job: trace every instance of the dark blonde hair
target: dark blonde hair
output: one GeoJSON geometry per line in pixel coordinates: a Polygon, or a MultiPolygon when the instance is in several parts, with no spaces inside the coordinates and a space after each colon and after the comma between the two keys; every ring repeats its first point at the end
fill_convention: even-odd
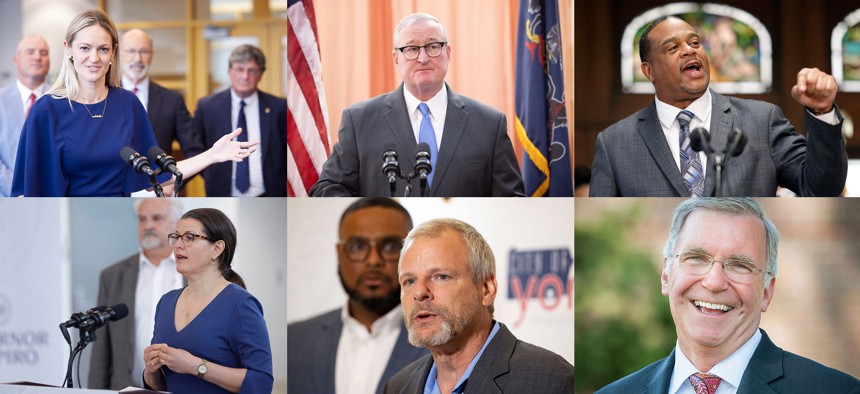
{"type": "MultiPolygon", "coordinates": [[[[111,37],[113,54],[110,61],[118,67],[110,65],[105,80],[106,87],[118,87],[120,83],[121,71],[119,65],[119,46],[117,29],[107,14],[97,9],[90,9],[76,16],[69,24],[65,37],[67,43],[70,48],[79,31],[90,26],[98,25],[107,31],[111,37]]],[[[80,90],[80,86],[78,82],[78,76],[70,56],[64,56],[57,79],[48,92],[53,98],[68,99],[71,107],[71,100],[78,97],[80,90]]]]}

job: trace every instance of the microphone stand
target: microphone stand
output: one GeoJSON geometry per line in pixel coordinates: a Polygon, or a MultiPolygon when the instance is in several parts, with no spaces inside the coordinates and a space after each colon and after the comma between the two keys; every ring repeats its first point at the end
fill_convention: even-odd
{"type": "Polygon", "coordinates": [[[157,175],[161,173],[161,169],[157,169],[149,175],[149,182],[155,193],[157,197],[165,197],[164,194],[163,189],[159,183],[158,184],[157,175]]]}
{"type": "Polygon", "coordinates": [[[72,388],[74,387],[72,375],[72,371],[75,358],[78,357],[78,363],[80,363],[80,358],[82,350],[90,343],[91,343],[97,339],[94,330],[91,331],[85,328],[79,328],[79,341],[73,351],[71,345],[71,339],[69,335],[67,327],[61,323],[60,328],[69,346],[71,353],[68,361],[66,375],[63,386],[68,388],[72,388]]]}

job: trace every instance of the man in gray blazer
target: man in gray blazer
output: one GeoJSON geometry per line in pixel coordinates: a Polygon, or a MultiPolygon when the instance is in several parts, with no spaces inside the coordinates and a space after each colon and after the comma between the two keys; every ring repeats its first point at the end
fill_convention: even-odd
{"type": "Polygon", "coordinates": [[[100,328],[96,332],[98,340],[93,343],[88,387],[92,389],[107,389],[118,390],[130,386],[143,387],[142,377],[143,369],[143,349],[150,344],[154,326],[154,314],[158,302],[164,293],[183,286],[184,282],[176,270],[176,263],[167,235],[175,230],[175,225],[184,210],[178,199],[151,199],[135,199],[134,206],[138,218],[140,252],[106,268],[101,272],[99,280],[98,305],[127,304],[130,313],[128,317],[100,328]]]}
{"type": "Polygon", "coordinates": [[[597,393],[674,393],[681,392],[714,393],[720,386],[726,386],[733,393],[860,393],[860,381],[848,375],[777,347],[759,327],[761,316],[773,299],[778,268],[777,261],[778,233],[774,225],[764,214],[760,206],[752,198],[693,198],[682,202],[675,210],[669,237],[664,249],[664,269],[661,277],[662,291],[668,298],[678,337],[677,345],[669,356],[603,388],[597,393]]]}
{"type": "Polygon", "coordinates": [[[795,100],[806,107],[805,115],[808,139],[798,134],[779,108],[769,103],[724,96],[709,90],[709,63],[697,32],[683,20],[673,17],[664,17],[651,22],[640,38],[641,69],[655,87],[656,97],[652,105],[609,127],[597,136],[590,188],[590,196],[775,196],[778,186],[787,188],[802,196],[837,196],[842,192],[847,174],[847,155],[841,131],[842,117],[834,102],[838,86],[833,77],[815,68],[801,70],[791,93],[795,100]],[[749,140],[740,156],[729,158],[722,172],[722,190],[716,190],[715,160],[709,160],[706,154],[693,151],[689,134],[699,126],[709,130],[711,144],[718,152],[723,150],[734,130],[740,130],[749,140]]]}
{"type": "Polygon", "coordinates": [[[409,212],[395,201],[387,198],[364,198],[350,205],[342,214],[339,227],[338,258],[338,273],[348,298],[345,306],[305,321],[288,325],[288,393],[380,393],[385,382],[404,366],[424,355],[427,351],[409,345],[399,305],[400,286],[397,280],[397,263],[403,239],[413,226],[409,212]]]}
{"type": "Polygon", "coordinates": [[[401,298],[410,344],[426,347],[430,353],[403,369],[388,382],[384,393],[417,394],[429,392],[460,393],[574,393],[574,367],[560,356],[545,349],[520,341],[502,324],[493,319],[494,303],[497,287],[493,252],[483,237],[471,225],[455,219],[434,219],[420,225],[410,232],[405,241],[399,265],[399,278],[402,288],[401,298]]]}
{"type": "MultiPolygon", "coordinates": [[[[339,140],[325,164],[317,182],[310,190],[311,196],[391,196],[389,180],[382,172],[384,150],[390,143],[396,155],[403,176],[413,172],[416,162],[416,148],[421,141],[428,144],[432,168],[425,196],[524,196],[519,167],[508,134],[505,114],[454,92],[444,81],[450,60],[451,51],[445,28],[432,16],[420,13],[406,16],[395,29],[393,57],[394,63],[404,82],[394,91],[354,105],[344,110],[339,133],[339,140]]],[[[394,196],[403,196],[407,185],[404,179],[396,179],[394,196]]],[[[410,195],[420,196],[421,186],[416,178],[409,183],[414,189],[410,195]]]]}
{"type": "Polygon", "coordinates": [[[50,68],[49,50],[46,41],[40,36],[33,35],[22,38],[17,47],[13,62],[17,68],[17,77],[15,83],[0,89],[0,197],[6,197],[10,196],[14,168],[21,131],[28,111],[35,101],[47,91],[46,78],[50,68]]]}

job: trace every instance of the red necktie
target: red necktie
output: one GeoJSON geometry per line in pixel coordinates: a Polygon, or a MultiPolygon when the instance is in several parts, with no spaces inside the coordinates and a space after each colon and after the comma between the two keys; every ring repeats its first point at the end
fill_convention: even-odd
{"type": "Polygon", "coordinates": [[[696,394],[714,394],[721,383],[721,378],[715,375],[707,373],[697,373],[690,375],[689,380],[696,394]]]}
{"type": "Polygon", "coordinates": [[[28,104],[27,108],[25,112],[25,119],[28,115],[30,110],[34,104],[36,98],[35,94],[31,92],[31,93],[28,99],[28,104]]]}
{"type": "Polygon", "coordinates": [[[132,90],[133,94],[135,94],[136,95],[138,91],[138,90],[137,86],[134,86],[132,90]]]}

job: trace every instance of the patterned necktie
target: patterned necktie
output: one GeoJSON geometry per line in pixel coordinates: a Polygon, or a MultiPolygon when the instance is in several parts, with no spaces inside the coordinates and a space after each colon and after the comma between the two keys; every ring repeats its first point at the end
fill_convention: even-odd
{"type": "Polygon", "coordinates": [[[427,183],[428,187],[432,185],[433,177],[435,173],[438,153],[436,135],[429,116],[429,108],[426,103],[420,103],[418,107],[419,110],[423,116],[419,130],[419,143],[424,142],[428,144],[430,151],[432,170],[428,176],[427,183]]]}
{"type": "MultiPolygon", "coordinates": [[[[245,157],[241,162],[236,163],[236,188],[242,193],[246,193],[250,186],[249,161],[249,157],[245,157]]],[[[248,131],[245,113],[245,101],[241,99],[240,104],[238,118],[237,127],[242,129],[241,133],[235,140],[242,142],[248,141],[248,131]]]]}
{"type": "Polygon", "coordinates": [[[34,104],[36,98],[35,94],[31,92],[30,96],[28,98],[28,104],[27,108],[25,112],[25,119],[28,115],[30,110],[34,104]]]}
{"type": "Polygon", "coordinates": [[[679,113],[677,117],[680,128],[679,138],[680,144],[680,171],[683,177],[685,186],[691,192],[691,196],[701,197],[703,194],[703,188],[704,180],[702,166],[698,153],[692,149],[691,144],[689,125],[694,115],[691,111],[684,110],[679,113]]]}
{"type": "Polygon", "coordinates": [[[721,382],[721,378],[715,375],[707,373],[694,373],[688,378],[696,394],[715,394],[721,382]]]}

